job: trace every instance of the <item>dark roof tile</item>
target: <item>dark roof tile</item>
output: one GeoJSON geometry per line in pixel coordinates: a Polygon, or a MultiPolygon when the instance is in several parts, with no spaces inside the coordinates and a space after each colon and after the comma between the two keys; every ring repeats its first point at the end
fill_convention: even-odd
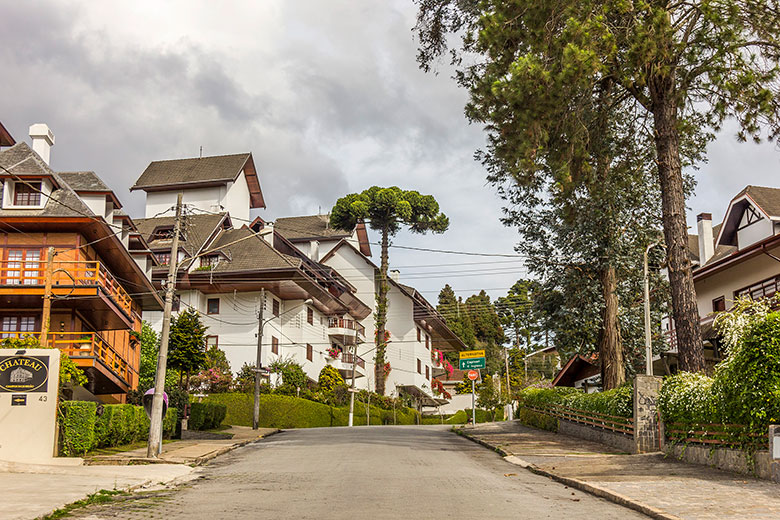
{"type": "Polygon", "coordinates": [[[250,152],[240,154],[171,160],[155,161],[150,164],[138,179],[131,190],[142,189],[164,186],[172,186],[201,183],[225,183],[234,181],[238,176],[251,156],[250,152]]]}
{"type": "Polygon", "coordinates": [[[280,233],[283,237],[292,242],[300,241],[310,239],[337,239],[349,237],[353,234],[349,231],[330,227],[329,222],[329,217],[326,215],[311,215],[307,216],[276,218],[274,225],[274,229],[280,233]]]}

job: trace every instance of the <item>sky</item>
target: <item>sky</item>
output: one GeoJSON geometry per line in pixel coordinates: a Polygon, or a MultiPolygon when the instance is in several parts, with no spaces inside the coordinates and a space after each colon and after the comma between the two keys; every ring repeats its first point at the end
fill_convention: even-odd
{"type": "MultiPolygon", "coordinates": [[[[443,235],[416,235],[403,231],[393,240],[396,245],[445,250],[512,255],[518,233],[500,223],[502,203],[472,155],[486,142],[481,128],[468,123],[462,113],[467,94],[458,88],[443,65],[438,75],[421,72],[415,60],[416,46],[413,32],[416,10],[411,0],[265,0],[261,2],[141,1],[125,2],[23,2],[0,0],[0,120],[18,141],[27,140],[28,125],[45,121],[57,137],[50,162],[55,171],[95,170],[117,194],[131,216],[143,217],[144,193],[127,191],[150,161],[197,156],[202,145],[204,156],[252,152],[268,208],[255,213],[266,219],[328,211],[340,196],[376,185],[395,185],[435,196],[452,223],[443,235]]],[[[721,220],[731,198],[747,184],[780,186],[777,174],[780,154],[773,144],[738,144],[729,125],[709,149],[709,162],[694,173],[699,183],[690,203],[689,224],[695,228],[695,214],[711,211],[715,221],[721,220]]],[[[463,298],[483,288],[497,298],[525,273],[520,258],[454,255],[392,248],[390,263],[401,271],[401,280],[418,288],[433,304],[441,287],[448,282],[463,298]]]]}

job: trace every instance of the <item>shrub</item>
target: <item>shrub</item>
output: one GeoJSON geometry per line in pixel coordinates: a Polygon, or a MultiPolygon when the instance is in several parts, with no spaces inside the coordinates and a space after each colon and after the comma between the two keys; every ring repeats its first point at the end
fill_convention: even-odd
{"type": "Polygon", "coordinates": [[[199,403],[192,403],[190,409],[190,417],[188,423],[188,429],[195,430],[207,430],[216,428],[220,426],[225,418],[227,410],[227,406],[223,404],[204,402],[199,403]]]}
{"type": "Polygon", "coordinates": [[[73,401],[65,401],[60,404],[60,452],[66,456],[79,456],[84,454],[93,447],[95,438],[95,428],[97,404],[93,402],[73,401]]]}
{"type": "Polygon", "coordinates": [[[576,392],[565,395],[562,400],[562,404],[576,409],[609,415],[629,418],[633,416],[633,388],[629,383],[616,389],[594,393],[576,392]]]}
{"type": "Polygon", "coordinates": [[[703,374],[682,372],[665,378],[659,394],[658,407],[665,422],[672,423],[676,422],[699,423],[712,423],[719,422],[719,416],[714,397],[713,388],[714,379],[703,374]]]}
{"type": "Polygon", "coordinates": [[[337,369],[330,365],[325,365],[319,374],[318,385],[320,391],[327,392],[333,392],[337,386],[346,386],[343,378],[339,373],[337,369]]]}
{"type": "Polygon", "coordinates": [[[555,432],[558,428],[558,420],[550,415],[536,412],[527,408],[526,406],[542,408],[552,405],[561,405],[585,411],[629,418],[633,416],[633,388],[629,385],[625,385],[619,388],[603,392],[589,393],[570,387],[555,387],[547,388],[529,387],[521,391],[518,397],[519,403],[516,416],[521,423],[530,426],[555,432]]]}

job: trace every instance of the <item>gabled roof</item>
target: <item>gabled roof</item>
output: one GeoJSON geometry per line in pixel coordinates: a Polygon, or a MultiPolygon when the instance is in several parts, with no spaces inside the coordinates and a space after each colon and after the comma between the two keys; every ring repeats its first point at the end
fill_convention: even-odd
{"type": "Polygon", "coordinates": [[[302,264],[300,259],[278,252],[267,242],[247,227],[243,227],[236,229],[231,229],[221,232],[217,240],[208,246],[208,251],[217,250],[226,255],[229,260],[225,262],[219,262],[211,271],[215,273],[224,273],[239,271],[285,268],[298,268],[302,264]]]}
{"type": "Polygon", "coordinates": [[[577,354],[571,358],[559,372],[552,383],[552,386],[562,386],[573,387],[575,382],[584,379],[600,374],[600,368],[597,363],[597,354],[593,354],[590,358],[577,354]]]}
{"type": "MultiPolygon", "coordinates": [[[[736,247],[727,245],[715,245],[713,256],[704,265],[709,265],[734,253],[737,249],[736,247]]],[[[688,234],[688,246],[690,258],[693,263],[700,264],[698,235],[694,234],[688,234]]],[[[722,224],[719,224],[712,227],[713,241],[716,241],[721,229],[722,224]]],[[[698,265],[698,267],[703,267],[702,265],[698,265]]]]}
{"type": "Polygon", "coordinates": [[[0,209],[0,216],[7,217],[21,216],[30,217],[86,217],[90,218],[96,216],[60,176],[55,172],[24,142],[19,142],[10,148],[0,152],[0,177],[39,179],[43,177],[51,178],[56,187],[46,202],[43,208],[19,209],[0,209]]]}
{"type": "Polygon", "coordinates": [[[329,226],[329,215],[309,215],[305,216],[287,217],[277,218],[274,223],[274,228],[288,240],[294,243],[316,240],[337,240],[350,237],[356,232],[361,253],[367,256],[372,256],[366,228],[364,222],[359,222],[354,231],[339,229],[329,226]]]}
{"type": "Polygon", "coordinates": [[[774,220],[780,219],[780,189],[774,188],[749,185],[734,197],[730,203],[723,222],[723,226],[717,238],[716,245],[737,246],[737,231],[745,209],[749,206],[755,207],[762,216],[774,220]]]}
{"type": "MultiPolygon", "coordinates": [[[[215,233],[217,229],[223,225],[223,221],[227,218],[226,213],[219,214],[197,214],[185,216],[183,232],[178,245],[191,255],[196,254],[215,233]]],[[[154,230],[172,228],[176,217],[170,216],[164,216],[154,218],[136,219],[135,223],[140,235],[147,241],[150,249],[155,250],[170,248],[172,240],[151,240],[154,230]]]]}
{"type": "Polygon", "coordinates": [[[243,170],[250,193],[251,208],[265,208],[265,204],[251,153],[240,154],[156,161],[150,163],[130,190],[143,190],[148,192],[224,185],[236,181],[243,170]]]}
{"type": "Polygon", "coordinates": [[[14,139],[5,127],[3,125],[0,121],[0,147],[12,146],[16,143],[14,139]]]}
{"type": "Polygon", "coordinates": [[[335,240],[352,236],[352,232],[346,230],[333,228],[329,224],[329,215],[311,215],[309,216],[285,217],[275,219],[274,228],[288,240],[294,243],[302,241],[330,239],[335,240]]]}
{"type": "Polygon", "coordinates": [[[60,177],[78,194],[104,194],[110,197],[115,209],[122,208],[121,203],[113,192],[94,171],[74,171],[72,172],[59,172],[60,177]]]}

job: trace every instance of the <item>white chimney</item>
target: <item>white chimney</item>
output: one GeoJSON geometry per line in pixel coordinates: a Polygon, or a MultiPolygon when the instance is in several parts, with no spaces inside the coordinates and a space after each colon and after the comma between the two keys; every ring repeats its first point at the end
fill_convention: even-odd
{"type": "Polygon", "coordinates": [[[274,245],[274,225],[270,222],[266,222],[263,227],[258,233],[261,237],[264,240],[271,245],[272,249],[274,245]]]}
{"type": "Polygon", "coordinates": [[[43,159],[46,164],[50,164],[50,152],[51,148],[55,143],[55,139],[54,135],[46,123],[38,123],[30,126],[29,131],[29,135],[32,140],[32,149],[43,159]]]}
{"type": "Polygon", "coordinates": [[[699,259],[700,266],[705,264],[714,254],[714,240],[712,228],[712,215],[709,213],[702,213],[697,216],[699,259]]]}
{"type": "Polygon", "coordinates": [[[319,241],[315,240],[311,241],[310,242],[310,259],[316,262],[319,261],[319,241]]]}
{"type": "Polygon", "coordinates": [[[400,283],[400,271],[398,270],[390,270],[389,273],[389,277],[394,281],[397,283],[400,283]]]}

